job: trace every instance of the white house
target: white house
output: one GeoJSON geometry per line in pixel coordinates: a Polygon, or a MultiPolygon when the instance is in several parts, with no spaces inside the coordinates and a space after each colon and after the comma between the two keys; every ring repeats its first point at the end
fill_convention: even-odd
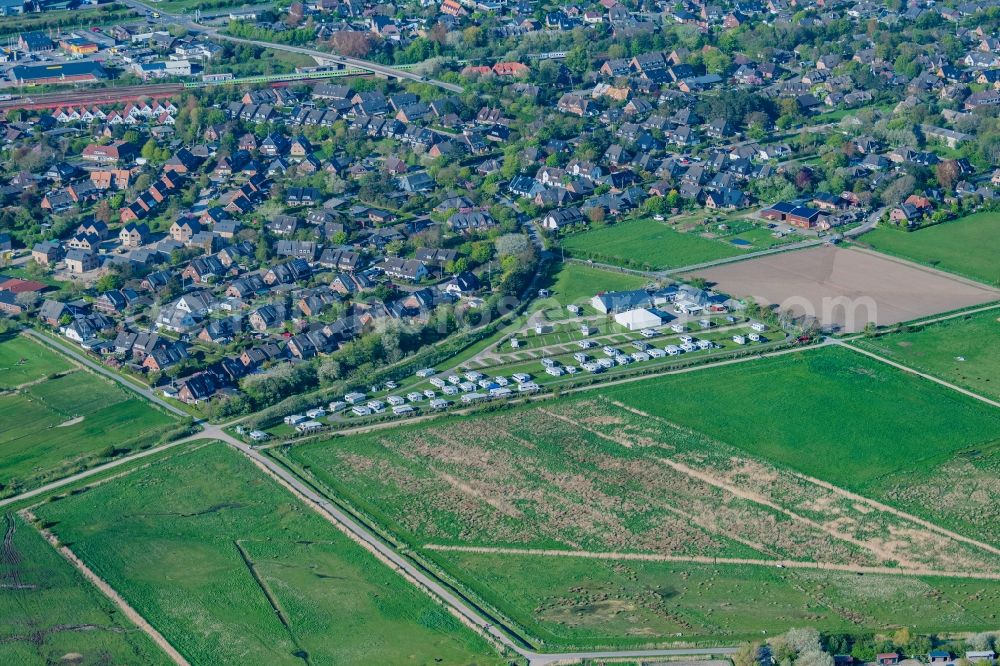
{"type": "Polygon", "coordinates": [[[615,315],[615,322],[631,331],[635,331],[660,326],[662,323],[662,317],[650,309],[643,308],[640,308],[619,313],[615,315]]]}

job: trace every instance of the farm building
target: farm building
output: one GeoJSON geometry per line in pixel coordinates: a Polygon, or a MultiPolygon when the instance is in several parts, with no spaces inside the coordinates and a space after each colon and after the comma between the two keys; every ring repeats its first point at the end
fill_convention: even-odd
{"type": "Polygon", "coordinates": [[[615,322],[631,331],[635,331],[660,326],[663,322],[663,318],[659,312],[653,309],[637,308],[637,309],[621,312],[615,315],[615,322]]]}
{"type": "Polygon", "coordinates": [[[616,313],[652,305],[652,300],[648,292],[644,290],[633,290],[631,291],[607,292],[594,296],[591,301],[592,307],[603,314],[616,313]]]}
{"type": "Polygon", "coordinates": [[[761,217],[768,220],[782,221],[801,228],[812,228],[819,222],[819,218],[822,213],[816,209],[787,202],[778,202],[769,208],[765,209],[760,212],[761,217]]]}

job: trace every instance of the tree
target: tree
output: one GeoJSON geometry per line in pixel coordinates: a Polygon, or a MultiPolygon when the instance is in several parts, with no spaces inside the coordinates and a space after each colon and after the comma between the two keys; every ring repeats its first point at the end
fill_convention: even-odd
{"type": "Polygon", "coordinates": [[[334,33],[330,40],[330,46],[342,55],[355,58],[362,58],[368,55],[371,50],[371,41],[367,33],[356,31],[347,31],[345,30],[334,33]]]}
{"type": "Polygon", "coordinates": [[[809,650],[820,650],[820,635],[817,629],[811,628],[804,628],[800,629],[792,629],[785,633],[784,637],[786,641],[798,654],[809,650]]]}
{"type": "Polygon", "coordinates": [[[935,176],[938,183],[943,189],[950,191],[960,176],[960,170],[955,160],[946,160],[938,163],[935,167],[935,176]]]}
{"type": "Polygon", "coordinates": [[[148,161],[153,161],[155,158],[157,153],[158,147],[154,139],[149,139],[143,146],[141,150],[141,156],[148,161]]]}
{"type": "Polygon", "coordinates": [[[120,289],[124,281],[121,275],[113,271],[108,271],[98,279],[95,285],[96,290],[100,292],[110,291],[120,289]]]}
{"type": "Polygon", "coordinates": [[[760,643],[749,643],[740,647],[732,657],[734,666],[758,666],[758,659],[761,646],[760,643]]]}
{"type": "Polygon", "coordinates": [[[529,242],[528,237],[523,234],[505,234],[496,238],[494,242],[496,250],[498,256],[516,256],[529,249],[529,242]]]}

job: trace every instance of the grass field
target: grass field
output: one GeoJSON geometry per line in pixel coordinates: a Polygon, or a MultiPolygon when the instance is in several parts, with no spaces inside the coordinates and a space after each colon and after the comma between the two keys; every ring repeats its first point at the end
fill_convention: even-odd
{"type": "Polygon", "coordinates": [[[882,628],[903,625],[916,632],[934,633],[944,627],[976,631],[995,627],[1000,585],[995,582],[848,574],[743,566],[596,561],[577,558],[466,553],[442,553],[439,558],[446,570],[470,583],[478,595],[503,607],[512,618],[545,643],[547,649],[581,645],[641,647],[678,637],[691,642],[715,645],[776,635],[789,629],[809,626],[832,632],[856,632],[867,627],[882,628]]]}
{"type": "Polygon", "coordinates": [[[705,238],[693,233],[678,232],[667,224],[650,219],[642,219],[590,230],[568,236],[561,242],[566,251],[576,257],[636,268],[665,269],[676,268],[743,254],[747,252],[725,241],[705,238]]]}
{"type": "Polygon", "coordinates": [[[647,381],[610,389],[604,394],[643,411],[695,429],[757,455],[844,487],[861,490],[878,487],[879,481],[956,452],[1000,442],[1000,413],[974,400],[844,349],[827,348],[704,372],[647,381]]]}
{"type": "Polygon", "coordinates": [[[992,527],[999,519],[1000,419],[986,406],[848,350],[829,348],[687,374],[645,380],[530,407],[294,446],[280,453],[324,490],[383,527],[547,646],[582,648],[759,635],[807,625],[830,631],[877,629],[899,622],[935,631],[975,629],[996,624],[990,605],[1000,598],[1000,583],[974,578],[1000,569],[992,527]],[[928,527],[922,519],[984,542],[970,543],[928,527]],[[790,561],[816,568],[779,569],[775,564],[790,561]],[[933,576],[946,571],[964,572],[970,579],[933,576]],[[879,501],[903,508],[909,515],[886,509],[879,501]],[[821,570],[826,565],[845,567],[844,571],[821,570]],[[628,559],[638,553],[652,561],[628,559]],[[966,606],[965,597],[982,593],[966,606]]]}
{"type": "Polygon", "coordinates": [[[129,623],[111,603],[52,548],[34,528],[13,515],[6,515],[0,524],[7,537],[0,555],[0,575],[4,588],[0,596],[0,663],[25,665],[66,663],[86,665],[111,664],[169,664],[168,660],[145,634],[129,623]]]}
{"type": "MultiPolygon", "coordinates": [[[[0,396],[0,475],[0,496],[11,495],[89,466],[103,457],[134,449],[153,442],[177,423],[174,418],[135,395],[103,378],[81,369],[25,387],[15,392],[0,396]]],[[[52,357],[55,361],[47,362],[49,351],[39,346],[37,358],[47,370],[57,366],[58,355],[52,357]]],[[[0,349],[7,347],[14,340],[0,344],[0,349]]]]}
{"type": "Polygon", "coordinates": [[[0,389],[7,389],[40,379],[52,374],[66,371],[75,367],[70,361],[29,338],[22,336],[0,337],[0,389]]]}
{"type": "Polygon", "coordinates": [[[193,663],[234,664],[500,664],[488,644],[462,627],[455,618],[260,472],[239,453],[214,442],[182,453],[111,483],[38,507],[37,516],[52,523],[54,532],[193,663]]]}
{"type": "Polygon", "coordinates": [[[805,625],[831,631],[878,629],[902,623],[928,631],[976,630],[994,625],[1000,583],[973,578],[982,571],[1000,571],[992,528],[1000,518],[1000,494],[992,480],[1000,467],[1000,421],[987,407],[845,349],[823,349],[684,375],[651,379],[532,407],[290,447],[280,453],[324,490],[384,527],[548,648],[581,648],[749,637],[805,625]],[[927,528],[921,518],[988,543],[981,547],[927,528]],[[777,568],[786,561],[847,567],[847,571],[777,568]],[[974,579],[947,579],[929,574],[944,571],[965,571],[974,579]],[[795,469],[837,484],[836,488],[802,477],[795,469]],[[667,558],[674,561],[636,561],[628,554],[667,558]],[[910,516],[886,510],[879,501],[903,508],[910,516]],[[968,478],[968,496],[953,481],[968,478]],[[907,570],[922,575],[901,577],[887,572],[907,570]],[[856,573],[874,565],[887,573],[856,573]],[[740,560],[710,564],[703,557],[740,560]]]}
{"type": "MultiPolygon", "coordinates": [[[[650,281],[637,275],[606,270],[573,263],[565,263],[553,277],[553,283],[550,288],[551,298],[563,306],[571,304],[584,305],[588,304],[593,296],[602,292],[640,289],[650,281]]],[[[569,315],[563,311],[564,317],[569,315]]]]}
{"type": "Polygon", "coordinates": [[[970,215],[957,220],[907,233],[893,229],[877,228],[861,237],[861,241],[879,251],[898,256],[1000,287],[1000,263],[997,259],[1000,254],[1000,212],[987,213],[983,212],[970,215]]]}
{"type": "Polygon", "coordinates": [[[913,330],[894,333],[874,338],[861,338],[852,343],[908,366],[928,373],[1000,401],[1000,341],[1000,309],[996,309],[936,323],[913,330]]]}

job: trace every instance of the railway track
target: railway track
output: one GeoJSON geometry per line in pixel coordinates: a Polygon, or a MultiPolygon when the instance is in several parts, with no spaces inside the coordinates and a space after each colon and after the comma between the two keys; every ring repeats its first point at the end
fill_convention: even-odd
{"type": "Polygon", "coordinates": [[[134,101],[147,98],[164,98],[178,94],[184,90],[184,84],[156,84],[121,87],[109,87],[52,93],[35,94],[29,93],[15,96],[9,99],[0,100],[0,112],[19,109],[37,110],[72,105],[104,104],[134,101]]]}

